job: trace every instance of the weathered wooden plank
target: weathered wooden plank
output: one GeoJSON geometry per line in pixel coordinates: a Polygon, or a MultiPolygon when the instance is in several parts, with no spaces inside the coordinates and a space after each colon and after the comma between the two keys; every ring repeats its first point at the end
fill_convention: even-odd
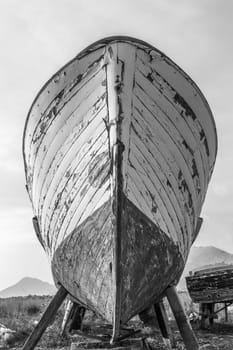
{"type": "Polygon", "coordinates": [[[77,276],[80,285],[85,285],[85,292],[89,297],[90,300],[95,299],[98,306],[103,304],[103,302],[106,307],[107,295],[105,290],[109,283],[108,279],[111,272],[110,264],[112,263],[112,254],[106,254],[107,251],[112,252],[112,246],[111,248],[112,241],[108,236],[107,230],[109,223],[109,219],[104,222],[103,227],[101,231],[101,237],[96,235],[96,231],[92,228],[92,233],[86,233],[80,248],[83,250],[82,245],[84,245],[87,238],[89,242],[88,246],[88,250],[84,251],[83,258],[84,256],[84,261],[80,260],[79,265],[79,277],[77,276]],[[98,246],[98,249],[95,249],[95,246],[98,246]],[[105,299],[103,299],[103,294],[105,299]]]}
{"type": "MultiPolygon", "coordinates": [[[[140,175],[143,179],[148,191],[152,198],[152,206],[151,208],[152,212],[167,212],[172,222],[175,229],[176,235],[181,235],[183,230],[185,230],[185,226],[180,208],[180,204],[174,195],[173,191],[171,191],[171,187],[167,185],[167,178],[163,177],[163,172],[159,168],[157,162],[152,160],[150,156],[145,148],[141,143],[137,143],[140,148],[132,146],[129,160],[133,167],[137,168],[140,175]],[[133,155],[135,151],[136,156],[133,155]]],[[[176,236],[173,236],[174,240],[178,240],[176,236]]],[[[182,241],[182,237],[180,236],[178,241],[182,241]]]]}
{"type": "MultiPolygon", "coordinates": [[[[183,108],[180,108],[175,100],[176,90],[174,90],[164,78],[153,69],[138,59],[137,66],[140,72],[149,80],[152,85],[156,87],[156,90],[153,90],[153,97],[160,106],[160,107],[164,112],[167,117],[170,118],[171,122],[175,122],[176,127],[181,133],[184,139],[186,144],[189,145],[189,149],[195,150],[199,150],[202,160],[198,169],[199,176],[204,170],[206,176],[208,175],[209,169],[209,160],[206,154],[206,150],[204,145],[200,141],[200,132],[201,128],[197,129],[192,118],[185,117],[183,112],[183,108]]],[[[204,179],[207,183],[205,175],[204,179]]]]}
{"type": "Polygon", "coordinates": [[[112,282],[110,265],[112,262],[112,238],[109,234],[112,224],[110,200],[100,208],[95,211],[92,216],[87,219],[80,225],[68,236],[64,240],[55,251],[52,262],[53,273],[57,281],[62,279],[66,288],[72,296],[79,300],[81,304],[86,306],[105,318],[110,322],[112,321],[112,282]],[[77,253],[73,254],[74,250],[77,253]],[[96,282],[98,277],[98,283],[96,282]]]}
{"type": "MultiPolygon", "coordinates": [[[[58,151],[62,145],[70,135],[70,134],[75,132],[77,137],[84,133],[86,128],[89,127],[90,129],[90,123],[96,114],[93,115],[93,111],[95,111],[95,105],[93,105],[92,110],[86,116],[80,113],[81,111],[77,113],[72,108],[72,112],[74,112],[74,118],[69,119],[69,113],[67,117],[65,112],[58,112],[57,117],[53,123],[51,122],[49,129],[50,132],[46,131],[46,137],[41,141],[40,148],[35,147],[35,153],[34,157],[35,159],[35,163],[30,165],[33,172],[33,178],[37,179],[40,175],[41,171],[47,171],[51,165],[51,162],[58,151]],[[38,149],[43,150],[43,151],[49,149],[49,152],[45,152],[38,154],[38,149]],[[60,124],[64,123],[64,119],[66,121],[63,128],[60,124]]],[[[102,96],[104,96],[104,89],[105,88],[101,89],[101,82],[103,78],[103,74],[92,88],[91,93],[94,89],[95,95],[95,100],[102,99],[102,96]],[[99,91],[95,91],[97,88],[97,86],[99,91]]],[[[83,92],[82,100],[82,104],[90,105],[93,101],[89,101],[90,93],[90,88],[88,85],[86,88],[86,92],[83,92]]],[[[74,98],[75,104],[78,104],[77,98],[74,98]]],[[[35,185],[32,188],[32,195],[35,190],[35,185]]],[[[74,108],[81,108],[83,105],[79,106],[74,108]]],[[[67,151],[64,149],[64,153],[67,151]]],[[[65,144],[67,145],[67,141],[65,144]]]]}
{"type": "Polygon", "coordinates": [[[166,148],[161,145],[158,139],[155,135],[150,134],[150,129],[138,114],[139,113],[135,112],[133,121],[133,125],[131,133],[132,144],[140,142],[140,148],[142,148],[143,146],[138,139],[134,141],[134,138],[139,135],[143,134],[143,129],[145,133],[144,144],[147,150],[143,148],[143,152],[145,152],[147,158],[150,159],[151,165],[154,166],[158,173],[158,176],[162,176],[161,174],[167,178],[166,183],[168,191],[173,190],[177,199],[179,206],[182,211],[182,214],[186,224],[186,229],[189,234],[191,232],[190,219],[187,212],[186,203],[186,199],[183,193],[182,188],[179,188],[179,184],[177,180],[179,177],[179,169],[176,164],[173,156],[166,151],[166,148]]]}
{"type": "Polygon", "coordinates": [[[192,221],[195,216],[197,209],[198,194],[196,189],[195,189],[191,170],[188,166],[183,157],[181,153],[165,130],[162,129],[160,124],[155,121],[155,119],[151,119],[151,115],[150,115],[149,111],[145,110],[143,114],[146,119],[149,120],[152,133],[151,139],[156,137],[159,141],[159,149],[162,152],[163,147],[166,148],[168,147],[164,144],[169,145],[169,153],[171,154],[170,158],[174,159],[174,163],[178,166],[178,174],[176,182],[177,182],[179,186],[179,190],[182,191],[184,196],[185,196],[186,208],[192,221]]]}
{"type": "MultiPolygon", "coordinates": [[[[162,185],[159,181],[156,184],[156,177],[152,178],[152,181],[149,175],[149,167],[145,163],[144,166],[145,168],[143,170],[143,163],[140,163],[139,158],[141,161],[139,151],[135,151],[133,147],[130,154],[130,162],[133,172],[136,172],[135,169],[137,169],[137,173],[131,176],[131,182],[133,177],[135,180],[139,172],[140,176],[140,183],[138,180],[137,184],[138,188],[143,192],[145,199],[152,213],[152,215],[158,211],[164,219],[167,224],[169,228],[168,235],[170,235],[174,242],[177,243],[179,242],[177,235],[181,231],[180,226],[173,208],[169,199],[164,192],[162,185]],[[134,151],[136,154],[134,156],[134,151]]],[[[130,168],[128,172],[130,175],[130,168]]]]}
{"type": "Polygon", "coordinates": [[[66,289],[62,286],[60,286],[60,287],[56,294],[48,306],[45,312],[42,316],[39,322],[23,346],[22,350],[30,350],[34,349],[34,348],[40,339],[46,329],[51,322],[52,319],[61,305],[68,293],[66,289]]]}
{"type": "MultiPolygon", "coordinates": [[[[81,136],[81,133],[84,133],[89,126],[90,129],[90,124],[100,113],[106,115],[107,111],[104,109],[105,101],[105,94],[101,95],[99,100],[97,96],[96,97],[96,91],[92,101],[89,102],[93,103],[97,99],[99,102],[97,107],[93,106],[86,111],[82,112],[83,111],[75,112],[73,113],[71,118],[67,119],[65,124],[62,128],[57,126],[54,129],[55,135],[50,136],[49,140],[43,140],[43,144],[44,146],[40,148],[43,153],[40,160],[35,166],[34,172],[33,176],[36,178],[42,176],[40,172],[49,173],[52,163],[56,168],[60,161],[59,154],[65,155],[74,142],[81,136]]],[[[41,191],[40,186],[36,191],[35,197],[41,191]]],[[[40,159],[40,154],[38,152],[37,159],[40,159]]],[[[42,187],[44,184],[43,180],[42,187]]]]}
{"type": "MultiPolygon", "coordinates": [[[[195,201],[198,194],[196,189],[193,184],[192,175],[193,171],[191,165],[186,159],[191,157],[185,157],[185,151],[180,149],[178,143],[174,139],[172,134],[171,136],[165,127],[165,124],[159,121],[155,114],[154,109],[153,102],[148,100],[147,96],[143,92],[140,88],[137,92],[137,87],[135,87],[135,93],[137,98],[135,100],[135,106],[137,105],[139,109],[144,117],[149,122],[152,129],[150,130],[153,132],[157,131],[157,133],[160,137],[161,141],[165,141],[169,148],[171,152],[174,156],[177,163],[180,167],[187,178],[187,182],[192,196],[192,200],[195,201]]],[[[183,142],[180,140],[180,144],[183,142]]]]}
{"type": "Polygon", "coordinates": [[[97,208],[103,205],[106,200],[105,193],[107,193],[107,199],[111,198],[110,197],[110,183],[108,175],[104,174],[106,175],[103,179],[98,189],[94,187],[89,191],[80,203],[82,204],[82,207],[78,208],[78,206],[76,210],[68,225],[69,225],[69,229],[72,233],[72,231],[75,227],[83,222],[88,216],[92,214],[93,211],[97,208]],[[104,197],[104,202],[103,200],[104,197]]]}
{"type": "MultiPolygon", "coordinates": [[[[190,172],[187,168],[187,171],[183,168],[184,164],[182,159],[179,155],[179,153],[174,153],[176,148],[171,146],[172,154],[164,153],[166,148],[164,145],[164,137],[163,140],[158,132],[159,125],[152,127],[150,122],[150,128],[152,131],[151,135],[146,134],[145,139],[149,140],[153,140],[153,142],[156,146],[160,152],[157,151],[158,155],[163,154],[163,158],[167,161],[172,164],[173,169],[167,174],[176,172],[176,178],[175,183],[176,181],[176,187],[179,186],[177,192],[178,197],[182,192],[185,197],[185,207],[184,211],[189,213],[190,219],[188,219],[193,221],[194,215],[193,217],[193,212],[194,208],[198,207],[198,204],[196,203],[194,195],[190,198],[191,194],[195,191],[193,184],[193,180],[191,176],[190,172]],[[192,191],[192,193],[188,186],[190,184],[192,191]],[[180,169],[184,172],[181,174],[180,169]],[[177,157],[179,157],[179,163],[177,157]],[[184,179],[182,178],[184,174],[184,179]],[[179,167],[177,167],[177,163],[179,167]]],[[[145,114],[146,119],[148,123],[150,115],[145,114]]],[[[194,222],[192,222],[192,227],[191,229],[193,233],[194,222]]],[[[137,113],[137,119],[139,122],[139,117],[137,113]]],[[[198,212],[201,210],[199,205],[198,212]]],[[[149,147],[152,147],[151,142],[149,147]]],[[[144,141],[147,142],[149,141],[144,141]]]]}
{"type": "Polygon", "coordinates": [[[186,277],[186,281],[189,292],[192,299],[196,302],[207,303],[214,302],[229,301],[233,300],[233,273],[232,266],[224,266],[220,267],[210,268],[202,271],[198,271],[192,276],[186,277]]]}
{"type": "Polygon", "coordinates": [[[192,329],[188,319],[186,315],[182,304],[180,300],[176,291],[175,287],[170,287],[166,289],[166,295],[174,315],[180,332],[187,350],[196,350],[200,349],[198,343],[197,339],[192,329]]]}
{"type": "Polygon", "coordinates": [[[108,64],[106,68],[108,91],[108,106],[109,112],[108,116],[109,134],[109,149],[112,167],[110,179],[111,183],[111,197],[112,203],[113,225],[112,233],[113,237],[113,255],[112,268],[113,290],[113,329],[111,343],[114,343],[119,336],[120,325],[121,321],[121,281],[122,283],[121,274],[121,243],[122,227],[121,223],[122,205],[123,207],[122,198],[123,181],[122,172],[122,160],[123,146],[121,139],[121,124],[120,120],[121,118],[122,101],[118,93],[121,87],[121,82],[120,77],[122,76],[123,62],[118,59],[118,49],[117,45],[109,45],[108,50],[108,64]]]}
{"type": "Polygon", "coordinates": [[[66,304],[65,305],[65,312],[64,314],[62,323],[61,328],[61,336],[64,336],[65,334],[66,328],[68,323],[70,319],[72,307],[73,304],[71,300],[68,300],[66,304]]]}
{"type": "MultiPolygon", "coordinates": [[[[200,123],[205,133],[208,137],[209,148],[213,150],[213,153],[211,155],[212,165],[216,155],[216,145],[214,140],[216,139],[215,129],[214,122],[210,109],[204,97],[201,93],[199,89],[191,79],[177,66],[167,57],[162,56],[156,52],[151,51],[151,56],[149,60],[147,55],[142,50],[138,50],[138,56],[144,60],[157,72],[168,81],[171,86],[183,97],[187,104],[193,112],[198,118],[197,122],[200,123]],[[207,122],[210,121],[213,127],[208,127],[211,125],[207,122]]],[[[186,110],[188,116],[191,112],[190,110],[186,110]]]]}
{"type": "MultiPolygon", "coordinates": [[[[193,162],[197,163],[195,156],[197,150],[201,153],[203,157],[207,154],[203,151],[202,153],[202,148],[199,139],[200,138],[199,134],[194,136],[189,127],[183,127],[178,124],[175,118],[176,116],[179,121],[183,120],[183,116],[177,112],[174,108],[170,109],[170,103],[165,99],[164,94],[159,91],[154,86],[151,81],[147,79],[136,70],[136,79],[138,87],[140,87],[140,90],[143,97],[143,101],[147,100],[146,104],[149,106],[152,105],[153,111],[153,115],[156,116],[156,119],[161,122],[164,127],[169,134],[174,140],[177,147],[182,149],[182,153],[187,163],[191,163],[192,167],[193,162]]],[[[201,161],[200,166],[195,165],[195,176],[198,181],[198,187],[202,186],[202,191],[206,186],[207,182],[200,185],[200,173],[202,173],[202,178],[206,179],[204,172],[208,175],[209,163],[206,156],[202,163],[201,161]]]]}
{"type": "Polygon", "coordinates": [[[45,221],[43,227],[46,233],[50,228],[55,228],[58,217],[63,212],[67,213],[68,209],[72,203],[76,194],[77,194],[78,188],[81,192],[83,187],[87,186],[86,179],[94,174],[90,172],[90,158],[87,154],[84,150],[88,152],[91,151],[94,153],[94,159],[101,156],[106,150],[106,138],[103,133],[104,129],[102,133],[100,130],[99,137],[89,144],[85,144],[84,146],[80,148],[78,153],[75,158],[65,169],[66,176],[60,176],[60,181],[57,182],[56,191],[50,190],[47,195],[52,194],[53,196],[49,199],[45,198],[43,206],[42,217],[42,225],[43,223],[43,217],[48,222],[45,221]],[[48,220],[46,214],[49,211],[51,211],[51,216],[48,220]]]}
{"type": "MultiPolygon", "coordinates": [[[[32,105],[28,115],[27,122],[27,128],[25,129],[24,142],[25,149],[28,149],[31,139],[32,135],[32,131],[40,120],[42,115],[51,103],[52,101],[56,99],[60,92],[68,85],[67,92],[77,80],[77,76],[82,75],[87,71],[89,66],[92,66],[93,62],[97,61],[101,58],[105,51],[105,47],[102,48],[97,50],[90,55],[86,55],[81,58],[76,57],[59,70],[44,86],[37,96],[32,105]],[[46,93],[42,93],[44,90],[46,93]]],[[[30,156],[30,153],[24,155],[26,156],[30,156]]],[[[27,160],[28,163],[28,157],[27,160]]]]}
{"type": "MultiPolygon", "coordinates": [[[[148,176],[154,184],[154,186],[160,188],[160,194],[161,198],[164,198],[165,202],[169,201],[172,203],[173,209],[171,210],[175,211],[177,217],[181,225],[184,225],[184,219],[185,217],[184,212],[181,211],[185,209],[184,197],[176,195],[182,192],[178,190],[178,185],[176,180],[174,183],[174,189],[170,167],[168,172],[165,174],[161,165],[162,158],[160,162],[161,157],[159,151],[157,150],[153,151],[153,147],[148,139],[142,141],[141,139],[137,138],[133,144],[132,142],[132,152],[135,148],[139,151],[135,152],[141,154],[142,162],[147,168],[148,176]],[[177,192],[175,191],[177,187],[177,192]],[[151,177],[149,176],[151,173],[151,177]]],[[[132,140],[138,136],[132,131],[131,136],[132,140]]],[[[137,128],[134,126],[135,130],[137,128]]],[[[139,135],[138,130],[137,133],[139,135]]]]}
{"type": "Polygon", "coordinates": [[[125,198],[125,208],[123,217],[124,233],[122,237],[122,302],[121,319],[123,323],[130,319],[133,315],[142,311],[156,302],[156,295],[160,295],[169,283],[170,278],[175,279],[177,274],[181,273],[184,265],[184,261],[180,253],[178,246],[174,244],[173,240],[160,230],[158,226],[152,221],[148,220],[145,214],[141,211],[129,200],[125,198]]]}
{"type": "Polygon", "coordinates": [[[162,300],[160,302],[155,304],[154,306],[154,310],[158,321],[159,327],[161,331],[165,346],[169,349],[171,349],[175,347],[174,337],[173,336],[172,331],[170,327],[168,319],[165,308],[162,300]]]}
{"type": "Polygon", "coordinates": [[[75,91],[70,89],[66,98],[63,93],[59,100],[63,103],[57,103],[49,109],[45,116],[41,118],[39,123],[36,127],[32,140],[31,146],[33,145],[34,151],[37,153],[39,150],[40,145],[44,140],[44,138],[48,138],[52,133],[54,129],[53,125],[61,127],[64,121],[82,105],[84,101],[90,97],[96,89],[101,87],[101,85],[104,86],[104,81],[105,77],[103,68],[84,84],[81,82],[78,86],[80,87],[75,91]],[[61,115],[65,117],[64,119],[59,118],[61,115]]]}
{"type": "Polygon", "coordinates": [[[54,174],[54,178],[51,182],[50,187],[48,187],[48,191],[44,196],[44,200],[41,212],[43,218],[49,210],[53,212],[53,210],[56,211],[57,207],[58,194],[61,201],[61,193],[62,195],[64,190],[68,195],[79,180],[79,185],[82,184],[80,177],[85,173],[88,177],[89,169],[89,165],[90,157],[87,153],[92,150],[94,156],[101,154],[105,150],[106,138],[104,134],[104,129],[101,129],[98,137],[90,142],[83,145],[79,149],[78,153],[74,155],[74,158],[69,161],[67,159],[67,167],[63,169],[61,168],[57,169],[57,173],[54,174]],[[77,161],[80,160],[80,162],[77,161]]]}
{"type": "Polygon", "coordinates": [[[133,46],[128,43],[122,43],[122,45],[118,45],[118,52],[117,52],[119,59],[125,64],[122,68],[122,75],[121,84],[119,90],[119,96],[122,101],[120,115],[119,117],[122,119],[121,124],[121,140],[124,146],[124,150],[122,160],[122,175],[124,179],[123,188],[124,193],[128,192],[127,191],[127,180],[128,172],[127,174],[128,165],[128,161],[130,150],[131,142],[130,133],[131,125],[131,121],[133,117],[133,111],[132,107],[133,103],[133,98],[135,79],[136,61],[136,57],[137,47],[133,46]]]}
{"type": "Polygon", "coordinates": [[[226,302],[224,306],[225,316],[225,322],[228,322],[228,307],[226,302]]]}
{"type": "MultiPolygon", "coordinates": [[[[145,191],[145,187],[143,183],[138,175],[133,168],[128,168],[128,197],[131,201],[132,199],[131,193],[132,193],[138,203],[140,203],[140,207],[139,208],[149,219],[157,224],[163,232],[165,232],[169,237],[171,233],[170,230],[173,230],[173,226],[170,222],[170,225],[166,222],[164,217],[162,216],[160,211],[156,211],[156,213],[153,213],[151,209],[153,204],[150,195],[145,191]]],[[[132,203],[136,204],[133,200],[132,203]]]]}
{"type": "MultiPolygon", "coordinates": [[[[56,194],[50,202],[48,209],[51,213],[50,219],[48,223],[47,229],[53,228],[60,229],[56,226],[59,218],[60,223],[71,208],[72,210],[72,205],[76,205],[74,201],[76,197],[82,198],[93,185],[93,180],[95,177],[97,169],[93,172],[91,167],[90,158],[85,155],[81,160],[80,158],[80,163],[75,167],[73,173],[69,167],[66,173],[68,175],[60,179],[63,179],[67,181],[63,184],[61,180],[57,187],[56,194]],[[87,182],[86,180],[89,176],[89,181],[87,182]],[[59,186],[61,185],[65,186],[62,188],[59,186]],[[56,224],[53,226],[53,221],[56,224]]],[[[97,144],[97,148],[93,152],[93,163],[97,159],[101,157],[102,162],[107,161],[104,157],[106,157],[106,138],[102,136],[97,144]]],[[[99,173],[99,179],[97,175],[96,181],[101,180],[99,173]]],[[[103,162],[101,166],[106,166],[103,162]]],[[[46,214],[46,211],[43,212],[46,214]]],[[[107,168],[105,171],[107,172],[107,168]]]]}

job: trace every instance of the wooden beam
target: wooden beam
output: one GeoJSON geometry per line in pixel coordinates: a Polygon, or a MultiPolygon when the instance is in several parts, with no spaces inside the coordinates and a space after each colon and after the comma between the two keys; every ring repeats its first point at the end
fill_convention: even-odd
{"type": "Polygon", "coordinates": [[[154,308],[150,307],[146,309],[139,313],[139,317],[142,322],[143,322],[146,327],[154,327],[158,328],[158,321],[156,317],[154,308]]]}
{"type": "Polygon", "coordinates": [[[71,300],[68,300],[65,308],[65,312],[62,323],[61,330],[61,336],[64,336],[65,335],[66,327],[70,319],[70,317],[72,306],[73,304],[71,300]]]}
{"type": "Polygon", "coordinates": [[[58,290],[42,316],[39,322],[34,329],[26,341],[22,349],[23,350],[30,350],[34,349],[34,348],[40,339],[49,324],[67,295],[68,293],[62,285],[58,290]]]}
{"type": "Polygon", "coordinates": [[[213,326],[214,320],[214,305],[216,304],[212,303],[209,303],[208,306],[208,311],[209,325],[212,326],[213,326]]]}
{"type": "Polygon", "coordinates": [[[69,332],[70,332],[73,330],[82,330],[82,325],[83,319],[85,315],[86,309],[82,306],[77,303],[73,303],[73,305],[71,311],[70,319],[69,332]]]}
{"type": "Polygon", "coordinates": [[[204,303],[200,303],[199,306],[199,313],[201,316],[201,320],[200,327],[201,329],[205,329],[206,312],[206,304],[204,303]]]}
{"type": "Polygon", "coordinates": [[[224,303],[225,317],[225,322],[228,322],[228,306],[226,302],[224,303]]]}
{"type": "Polygon", "coordinates": [[[164,342],[168,349],[172,349],[172,348],[174,345],[174,338],[171,331],[169,324],[168,318],[166,312],[163,302],[164,301],[160,301],[160,302],[155,304],[154,306],[154,310],[158,321],[159,327],[161,331],[163,339],[164,342]]]}
{"type": "Polygon", "coordinates": [[[177,293],[175,286],[172,286],[167,288],[165,293],[166,295],[172,310],[178,326],[180,332],[187,350],[200,350],[199,345],[196,337],[192,329],[188,319],[186,315],[182,304],[177,293]]]}
{"type": "MultiPolygon", "coordinates": [[[[214,311],[212,315],[213,315],[214,318],[220,311],[221,311],[225,309],[225,305],[228,307],[233,304],[233,302],[225,302],[223,307],[219,309],[218,309],[215,311],[214,311]]],[[[199,314],[202,315],[202,312],[200,308],[199,314]]]]}

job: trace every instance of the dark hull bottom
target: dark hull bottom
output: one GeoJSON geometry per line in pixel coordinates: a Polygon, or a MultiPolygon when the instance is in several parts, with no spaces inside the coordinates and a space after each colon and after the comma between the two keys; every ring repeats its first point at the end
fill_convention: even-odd
{"type": "MultiPolygon", "coordinates": [[[[169,285],[177,284],[184,267],[184,262],[180,254],[178,246],[137,208],[134,204],[124,197],[122,209],[122,227],[120,268],[121,284],[121,322],[123,323],[158,300],[169,285]]],[[[113,262],[113,234],[115,218],[112,213],[112,205],[109,201],[95,211],[96,212],[78,227],[63,241],[55,252],[52,262],[52,271],[56,283],[60,282],[77,301],[101,315],[111,323],[113,319],[114,291],[112,278],[113,262]]]]}

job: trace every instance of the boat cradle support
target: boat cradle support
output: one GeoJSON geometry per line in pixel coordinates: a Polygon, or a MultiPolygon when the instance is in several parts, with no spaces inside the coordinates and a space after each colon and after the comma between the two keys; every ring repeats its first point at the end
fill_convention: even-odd
{"type": "Polygon", "coordinates": [[[229,301],[216,302],[212,302],[208,303],[202,302],[199,305],[199,316],[201,316],[200,330],[201,329],[206,329],[206,327],[212,327],[214,324],[214,318],[218,318],[217,314],[224,310],[225,317],[225,321],[227,324],[228,320],[228,307],[232,305],[233,304],[233,300],[229,300],[229,301]],[[217,309],[215,309],[215,305],[220,303],[224,305],[224,306],[217,309]]]}
{"type": "Polygon", "coordinates": [[[169,325],[168,318],[165,307],[163,301],[159,301],[161,302],[155,304],[154,307],[153,306],[157,319],[158,323],[163,339],[163,341],[168,350],[175,348],[175,340],[173,336],[172,331],[169,325]]]}
{"type": "Polygon", "coordinates": [[[165,295],[167,298],[173,313],[176,320],[177,325],[184,342],[185,346],[187,350],[199,350],[200,348],[196,337],[193,331],[189,321],[185,313],[184,309],[177,292],[175,286],[170,286],[172,287],[167,288],[165,292],[165,295]]]}
{"type": "MultiPolygon", "coordinates": [[[[175,285],[166,289],[165,294],[171,307],[179,329],[185,345],[187,350],[199,350],[200,348],[198,342],[189,322],[186,315],[183,307],[176,290],[175,285]]],[[[68,294],[67,290],[62,286],[60,287],[45,311],[40,320],[26,341],[21,350],[33,350],[58,310],[68,294]]],[[[165,309],[161,301],[153,306],[158,322],[162,335],[169,349],[170,347],[173,342],[172,335],[170,330],[166,313],[165,309]]]]}
{"type": "Polygon", "coordinates": [[[68,293],[66,289],[62,286],[60,286],[60,287],[50,303],[41,318],[39,322],[34,329],[28,338],[23,346],[22,350],[30,350],[34,349],[34,348],[39,341],[41,337],[55,315],[68,293]]]}

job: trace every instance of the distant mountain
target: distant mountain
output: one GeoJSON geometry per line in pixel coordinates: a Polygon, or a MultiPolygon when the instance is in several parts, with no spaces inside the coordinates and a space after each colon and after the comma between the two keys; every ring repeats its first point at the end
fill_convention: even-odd
{"type": "Polygon", "coordinates": [[[194,271],[192,270],[198,269],[205,266],[220,264],[233,264],[233,254],[231,254],[225,251],[212,246],[200,247],[194,247],[196,246],[192,247],[192,248],[182,276],[180,281],[178,285],[178,290],[186,290],[186,287],[185,276],[189,275],[189,271],[194,271]]]}
{"type": "Polygon", "coordinates": [[[26,278],[21,279],[19,282],[14,285],[7,288],[1,291],[0,292],[0,298],[4,298],[21,296],[34,295],[51,295],[55,294],[56,290],[55,286],[47,282],[42,281],[36,278],[24,277],[26,278]]]}

